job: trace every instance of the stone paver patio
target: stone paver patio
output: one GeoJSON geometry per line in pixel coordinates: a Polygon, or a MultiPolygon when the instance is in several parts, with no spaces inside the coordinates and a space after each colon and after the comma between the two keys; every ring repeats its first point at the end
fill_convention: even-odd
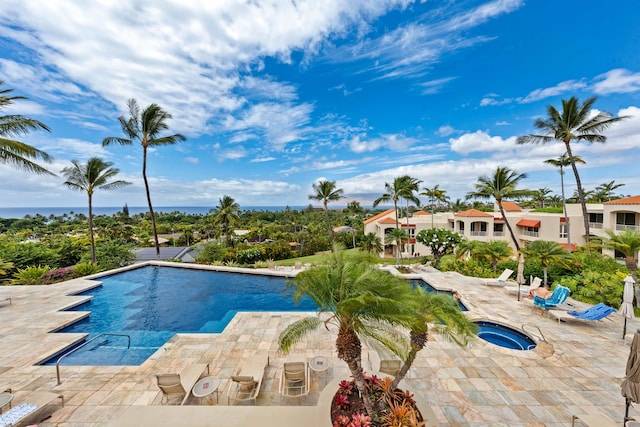
{"type": "MultiPolygon", "coordinates": [[[[432,336],[426,348],[420,352],[406,381],[406,386],[434,411],[434,425],[477,426],[570,426],[573,414],[604,415],[622,425],[625,401],[619,394],[630,346],[622,338],[623,319],[617,314],[597,323],[568,322],[562,323],[532,311],[530,301],[520,301],[500,288],[484,286],[476,279],[426,268],[418,274],[436,288],[458,290],[472,318],[490,320],[519,328],[526,323],[527,331],[536,334],[539,327],[548,342],[531,351],[508,350],[476,339],[468,348],[460,348],[436,335],[432,336]]],[[[95,285],[92,281],[81,279],[56,285],[35,287],[13,286],[0,287],[0,299],[13,298],[10,304],[0,302],[0,391],[10,387],[15,393],[14,406],[26,400],[32,391],[49,391],[65,395],[65,406],[56,410],[41,426],[93,426],[114,424],[131,406],[159,405],[161,397],[152,374],[175,372],[192,363],[210,363],[212,375],[220,378],[220,402],[216,404],[215,398],[205,399],[202,405],[227,406],[226,394],[231,376],[257,349],[269,351],[271,362],[257,402],[259,406],[279,406],[278,380],[285,357],[277,352],[277,335],[291,322],[302,317],[305,313],[238,313],[222,334],[179,334],[140,366],[61,367],[62,385],[57,385],[55,367],[33,365],[64,347],[82,334],[52,334],[48,332],[74,321],[82,312],[58,312],[62,308],[77,304],[83,297],[67,295],[95,285]]],[[[349,377],[346,365],[336,357],[334,349],[335,333],[321,329],[293,351],[308,358],[323,354],[331,359],[330,379],[312,377],[311,394],[306,401],[287,400],[286,405],[315,405],[328,380],[349,377]]],[[[640,325],[640,321],[633,319],[628,322],[628,333],[633,333],[640,325]]],[[[640,417],[637,408],[631,408],[631,416],[640,417]]],[[[188,404],[197,405],[198,399],[190,398],[188,404]]]]}

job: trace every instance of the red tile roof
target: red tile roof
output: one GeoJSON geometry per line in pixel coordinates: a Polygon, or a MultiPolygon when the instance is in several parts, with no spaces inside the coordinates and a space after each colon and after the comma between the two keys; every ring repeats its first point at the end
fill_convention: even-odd
{"type": "Polygon", "coordinates": [[[394,210],[395,209],[391,208],[368,219],[364,221],[364,224],[368,224],[377,220],[389,214],[394,212],[394,210]]]}
{"type": "Polygon", "coordinates": [[[463,211],[455,214],[455,216],[470,217],[493,217],[493,215],[485,212],[480,211],[476,209],[468,209],[470,210],[463,211]]]}
{"type": "Polygon", "coordinates": [[[384,218],[377,222],[380,224],[396,224],[396,222],[395,218],[391,218],[387,217],[388,218],[384,218]]]}
{"type": "Polygon", "coordinates": [[[528,227],[539,228],[541,223],[541,221],[537,220],[526,219],[522,219],[516,223],[517,226],[528,227]]]}
{"type": "Polygon", "coordinates": [[[431,215],[431,214],[422,210],[418,211],[413,214],[414,216],[423,215],[431,215]]]}
{"type": "Polygon", "coordinates": [[[632,196],[630,197],[613,200],[604,203],[604,204],[611,205],[636,205],[640,204],[640,196],[632,196]]]}
{"type": "Polygon", "coordinates": [[[502,204],[503,210],[509,212],[518,212],[522,211],[522,209],[519,205],[514,202],[510,201],[503,201],[502,204]]]}

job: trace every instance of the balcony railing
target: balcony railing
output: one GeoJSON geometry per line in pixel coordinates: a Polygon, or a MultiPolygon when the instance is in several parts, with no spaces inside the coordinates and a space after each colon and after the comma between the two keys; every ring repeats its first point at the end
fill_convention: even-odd
{"type": "Polygon", "coordinates": [[[592,229],[603,229],[603,223],[597,222],[589,222],[589,227],[592,229]]]}
{"type": "Polygon", "coordinates": [[[493,234],[495,236],[505,236],[505,232],[503,231],[494,231],[493,234]]]}
{"type": "Polygon", "coordinates": [[[635,225],[616,224],[616,229],[617,231],[632,230],[640,230],[640,227],[635,225]]]}
{"type": "Polygon", "coordinates": [[[539,232],[537,231],[525,231],[521,234],[527,235],[525,236],[535,237],[539,237],[539,232]]]}
{"type": "Polygon", "coordinates": [[[470,234],[472,236],[486,236],[487,234],[487,232],[485,231],[471,231],[470,234]]]}

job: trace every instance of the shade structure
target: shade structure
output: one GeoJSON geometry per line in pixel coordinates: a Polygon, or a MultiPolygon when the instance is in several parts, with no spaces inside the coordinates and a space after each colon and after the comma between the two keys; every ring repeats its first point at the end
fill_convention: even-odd
{"type": "Polygon", "coordinates": [[[625,396],[626,403],[625,422],[628,416],[630,402],[636,403],[640,403],[640,329],[635,334],[631,346],[629,356],[627,361],[625,377],[621,385],[621,393],[624,398],[625,396]]]}
{"type": "Polygon", "coordinates": [[[516,280],[518,284],[518,301],[520,301],[520,286],[522,286],[525,281],[524,274],[524,266],[525,262],[523,253],[519,255],[519,260],[517,270],[516,280]]]}
{"type": "Polygon", "coordinates": [[[627,276],[624,281],[625,282],[623,294],[623,301],[618,312],[618,313],[624,317],[623,336],[623,340],[626,334],[627,319],[631,319],[634,318],[633,300],[634,298],[634,286],[635,282],[631,276],[627,276]]]}

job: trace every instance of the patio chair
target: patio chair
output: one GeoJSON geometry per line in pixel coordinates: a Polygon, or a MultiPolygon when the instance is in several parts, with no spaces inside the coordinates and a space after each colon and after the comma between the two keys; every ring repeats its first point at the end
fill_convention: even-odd
{"type": "Polygon", "coordinates": [[[163,394],[161,404],[167,404],[171,399],[176,397],[181,399],[180,405],[184,405],[193,387],[203,374],[205,370],[209,373],[209,364],[195,364],[187,366],[180,374],[173,373],[169,374],[156,374],[157,384],[163,394]]]}
{"type": "Polygon", "coordinates": [[[509,277],[513,274],[513,270],[509,269],[505,269],[499,277],[497,278],[484,279],[483,282],[485,286],[504,286],[506,283],[509,277]]]}
{"type": "Polygon", "coordinates": [[[41,421],[41,417],[46,416],[42,412],[45,408],[49,408],[52,403],[60,398],[62,406],[64,406],[64,395],[47,392],[35,392],[26,396],[25,402],[18,405],[14,406],[8,411],[0,415],[0,427],[11,427],[26,424],[27,421],[37,422],[41,421]]]}
{"type": "Polygon", "coordinates": [[[505,286],[504,288],[508,293],[513,294],[517,294],[518,292],[518,288],[520,288],[520,292],[523,293],[527,293],[531,294],[531,290],[532,291],[540,287],[542,283],[542,279],[538,278],[540,277],[535,277],[532,281],[530,285],[531,286],[505,286]]]}
{"type": "Polygon", "coordinates": [[[582,311],[562,311],[554,310],[549,312],[549,315],[557,319],[559,323],[563,320],[570,320],[575,319],[589,322],[593,322],[601,320],[607,317],[617,311],[613,308],[608,306],[603,303],[600,303],[582,311]]]}
{"type": "Polygon", "coordinates": [[[369,362],[372,370],[394,376],[399,372],[403,364],[399,357],[390,350],[382,345],[382,344],[370,338],[367,343],[370,348],[367,354],[369,362]]]}
{"type": "Polygon", "coordinates": [[[257,353],[243,365],[236,374],[231,377],[232,382],[228,392],[228,401],[229,405],[233,401],[249,401],[253,400],[255,403],[258,396],[266,368],[269,364],[269,358],[268,353],[257,353]]]}
{"type": "Polygon", "coordinates": [[[298,361],[284,362],[280,380],[279,389],[281,398],[293,398],[305,396],[308,396],[310,387],[309,374],[309,369],[306,362],[298,361]]]}
{"type": "Polygon", "coordinates": [[[537,307],[543,310],[548,310],[554,308],[559,305],[565,302],[568,297],[570,290],[564,286],[558,285],[547,300],[539,296],[535,296],[533,301],[534,307],[537,307]]]}

